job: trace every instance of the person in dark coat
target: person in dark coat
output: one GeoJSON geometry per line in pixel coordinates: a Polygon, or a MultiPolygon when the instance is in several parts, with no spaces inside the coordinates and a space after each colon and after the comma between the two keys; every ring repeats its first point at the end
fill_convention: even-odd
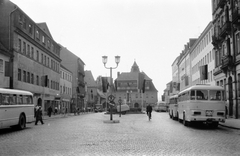
{"type": "Polygon", "coordinates": [[[36,119],[35,124],[36,126],[39,120],[42,124],[44,124],[42,118],[42,111],[41,106],[37,109],[36,114],[36,119]]]}
{"type": "Polygon", "coordinates": [[[53,112],[51,105],[48,109],[48,116],[51,117],[51,116],[52,110],[53,112]]]}
{"type": "Polygon", "coordinates": [[[152,106],[149,104],[146,108],[147,116],[148,114],[151,120],[151,118],[152,106]]]}

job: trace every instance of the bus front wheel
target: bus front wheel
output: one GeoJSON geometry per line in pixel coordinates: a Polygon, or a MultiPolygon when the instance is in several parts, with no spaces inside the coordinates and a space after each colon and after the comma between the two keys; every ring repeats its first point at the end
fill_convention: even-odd
{"type": "Polygon", "coordinates": [[[21,130],[25,128],[26,126],[26,120],[24,115],[22,113],[19,118],[18,129],[21,130]]]}

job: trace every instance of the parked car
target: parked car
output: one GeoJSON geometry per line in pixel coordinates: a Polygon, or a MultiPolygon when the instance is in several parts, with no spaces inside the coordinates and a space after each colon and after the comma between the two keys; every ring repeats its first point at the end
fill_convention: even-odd
{"type": "MultiPolygon", "coordinates": [[[[130,107],[126,104],[122,104],[121,107],[121,111],[123,114],[127,114],[125,113],[130,110],[130,107]]],[[[118,104],[117,108],[117,112],[120,112],[120,106],[118,104]]]]}

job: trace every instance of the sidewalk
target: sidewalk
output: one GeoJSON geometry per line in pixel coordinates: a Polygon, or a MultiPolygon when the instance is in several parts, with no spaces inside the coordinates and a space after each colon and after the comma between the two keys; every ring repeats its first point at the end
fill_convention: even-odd
{"type": "Polygon", "coordinates": [[[224,127],[235,129],[236,129],[240,130],[240,119],[228,118],[227,118],[225,122],[225,123],[220,122],[219,125],[220,125],[224,127]]]}

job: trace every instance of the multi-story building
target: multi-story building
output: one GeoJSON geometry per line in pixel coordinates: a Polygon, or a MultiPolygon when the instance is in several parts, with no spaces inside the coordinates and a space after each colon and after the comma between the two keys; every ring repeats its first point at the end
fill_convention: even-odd
{"type": "Polygon", "coordinates": [[[62,65],[60,65],[60,95],[61,99],[60,97],[61,104],[59,108],[59,110],[64,110],[64,108],[66,112],[74,112],[74,108],[75,109],[72,103],[71,104],[72,96],[72,72],[62,65]]]}
{"type": "Polygon", "coordinates": [[[8,71],[9,71],[9,88],[14,89],[19,89],[31,91],[34,95],[34,101],[37,105],[41,105],[46,112],[46,105],[53,104],[57,104],[59,101],[54,99],[59,95],[59,87],[60,77],[59,73],[61,60],[60,57],[60,46],[54,41],[46,24],[47,23],[43,23],[37,24],[25,13],[16,5],[10,1],[1,1],[0,6],[0,41],[7,50],[11,57],[9,61],[8,71]],[[52,85],[49,83],[52,82],[52,85]]]}
{"type": "Polygon", "coordinates": [[[86,70],[85,73],[84,82],[85,80],[86,92],[86,97],[85,95],[86,104],[85,108],[89,108],[87,109],[93,108],[96,106],[94,105],[98,103],[98,97],[97,92],[98,86],[95,81],[91,71],[90,70],[86,70]]]}
{"type": "Polygon", "coordinates": [[[60,45],[61,47],[61,54],[60,56],[62,60],[61,64],[72,72],[72,98],[71,102],[72,102],[75,108],[80,108],[82,111],[84,108],[84,102],[85,92],[85,88],[84,75],[85,77],[84,66],[85,64],[81,59],[66,48],[60,45]]]}
{"type": "Polygon", "coordinates": [[[239,105],[240,93],[240,45],[240,24],[239,20],[240,16],[240,2],[237,0],[212,0],[212,20],[214,28],[214,32],[212,36],[212,43],[214,47],[215,57],[215,62],[214,77],[217,85],[223,85],[226,89],[228,104],[229,116],[233,116],[236,118],[240,117],[238,113],[240,109],[239,105]]]}
{"type": "MultiPolygon", "coordinates": [[[[9,75],[10,77],[8,67],[9,66],[10,58],[12,58],[11,54],[8,51],[1,43],[0,41],[0,88],[9,88],[9,83],[10,85],[9,80],[10,82],[9,75]]],[[[0,37],[1,39],[1,35],[0,37]]]]}
{"type": "Polygon", "coordinates": [[[170,96],[177,94],[178,94],[179,90],[180,92],[180,88],[179,73],[178,66],[177,64],[179,60],[179,55],[174,61],[172,64],[172,93],[170,93],[170,96]]]}
{"type": "Polygon", "coordinates": [[[118,74],[118,76],[115,81],[116,95],[115,103],[118,103],[119,98],[120,99],[127,102],[127,103],[130,107],[131,108],[137,108],[146,107],[146,105],[151,104],[155,104],[158,100],[158,95],[157,97],[158,92],[155,87],[152,81],[152,79],[147,76],[144,72],[140,72],[138,65],[137,65],[135,61],[130,72],[123,72],[118,74]],[[145,93],[140,93],[140,90],[142,90],[142,88],[144,80],[145,80],[145,93]]]}
{"type": "Polygon", "coordinates": [[[212,22],[210,22],[201,34],[193,45],[190,50],[190,61],[191,69],[190,84],[191,86],[197,84],[205,84],[216,85],[215,82],[213,75],[215,67],[214,54],[213,46],[211,42],[212,42],[212,38],[211,37],[213,33],[213,29],[212,22]]]}
{"type": "Polygon", "coordinates": [[[178,61],[177,65],[178,65],[179,80],[180,86],[180,91],[181,91],[189,87],[190,85],[191,87],[190,81],[191,73],[190,69],[191,71],[190,56],[190,50],[195,42],[196,42],[197,39],[190,39],[188,43],[184,46],[184,49],[180,55],[178,61]]]}

